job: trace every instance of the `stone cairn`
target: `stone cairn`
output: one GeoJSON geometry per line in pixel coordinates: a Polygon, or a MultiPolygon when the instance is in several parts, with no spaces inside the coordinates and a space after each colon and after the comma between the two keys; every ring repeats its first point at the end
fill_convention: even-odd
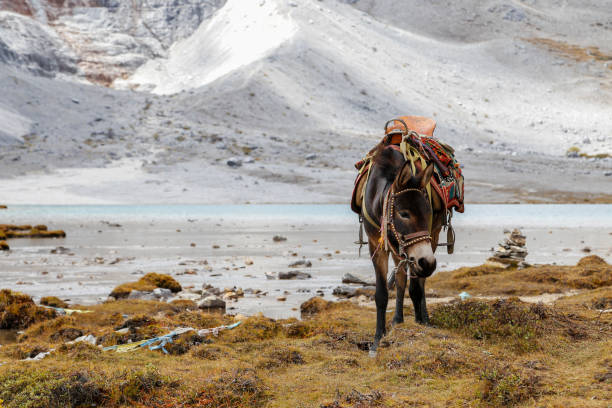
{"type": "Polygon", "coordinates": [[[498,247],[494,251],[494,255],[487,260],[488,265],[507,268],[512,266],[520,268],[530,266],[525,261],[528,252],[525,246],[526,242],[526,238],[519,229],[515,229],[512,231],[505,230],[505,239],[499,243],[498,247]]]}

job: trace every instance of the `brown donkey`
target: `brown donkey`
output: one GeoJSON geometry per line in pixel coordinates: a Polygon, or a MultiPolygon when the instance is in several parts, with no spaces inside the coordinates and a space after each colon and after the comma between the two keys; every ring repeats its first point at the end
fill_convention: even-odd
{"type": "Polygon", "coordinates": [[[434,272],[436,265],[434,254],[445,214],[444,206],[437,194],[428,195],[426,187],[430,182],[434,168],[432,162],[423,169],[411,164],[400,151],[380,144],[373,155],[372,165],[363,194],[361,213],[368,238],[369,250],[376,274],[376,286],[375,299],[377,310],[377,322],[374,342],[370,349],[370,355],[375,356],[381,339],[386,333],[386,312],[388,301],[388,292],[387,279],[389,254],[397,267],[393,270],[397,292],[395,313],[392,324],[404,322],[403,312],[404,294],[409,274],[409,294],[414,306],[416,322],[428,325],[429,319],[426,306],[425,291],[425,280],[434,272]]]}

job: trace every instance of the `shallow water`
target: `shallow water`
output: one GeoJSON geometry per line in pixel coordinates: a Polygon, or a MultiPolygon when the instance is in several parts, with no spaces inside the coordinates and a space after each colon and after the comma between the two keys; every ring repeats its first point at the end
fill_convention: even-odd
{"type": "MultiPolygon", "coordinates": [[[[0,219],[3,223],[8,222],[39,220],[53,220],[57,222],[64,220],[83,220],[107,217],[116,220],[146,221],[150,219],[183,220],[196,218],[205,219],[243,220],[265,222],[294,222],[299,223],[310,222],[355,223],[356,216],[347,205],[340,204],[322,205],[317,204],[309,205],[295,204],[297,205],[74,205],[14,205],[0,213],[0,219]]],[[[574,228],[587,227],[612,228],[612,204],[467,204],[465,213],[455,213],[453,223],[457,226],[469,225],[490,226],[546,227],[574,228]]]]}
{"type": "MultiPolygon", "coordinates": [[[[145,272],[171,273],[184,287],[208,284],[221,288],[234,286],[264,290],[268,295],[261,297],[249,296],[229,305],[230,312],[251,313],[261,312],[272,317],[297,316],[299,304],[320,290],[331,300],[333,288],[339,284],[343,273],[350,272],[368,278],[373,277],[373,270],[365,247],[360,258],[353,243],[357,238],[358,226],[357,217],[345,205],[240,205],[224,206],[165,205],[161,206],[12,206],[0,212],[0,223],[47,224],[51,229],[60,228],[67,232],[66,239],[14,239],[9,241],[12,251],[0,254],[0,285],[39,297],[53,295],[78,303],[94,303],[104,299],[117,284],[138,279],[145,272]],[[312,279],[297,281],[266,280],[265,273],[287,271],[289,264],[300,259],[310,260],[313,267],[300,269],[312,274],[312,279]],[[51,254],[51,250],[60,245],[69,248],[66,254],[51,254]],[[273,235],[287,236],[287,242],[272,242],[273,235]],[[195,274],[185,274],[185,270],[193,270],[195,274]],[[288,299],[283,302],[276,299],[282,296],[288,299]]],[[[456,254],[448,255],[443,249],[436,254],[440,270],[450,270],[460,266],[481,264],[490,254],[490,249],[503,238],[504,228],[521,227],[527,236],[528,262],[572,264],[586,254],[581,250],[588,246],[591,252],[610,260],[612,245],[612,205],[468,205],[465,214],[456,214],[453,220],[457,234],[456,254]]]]}

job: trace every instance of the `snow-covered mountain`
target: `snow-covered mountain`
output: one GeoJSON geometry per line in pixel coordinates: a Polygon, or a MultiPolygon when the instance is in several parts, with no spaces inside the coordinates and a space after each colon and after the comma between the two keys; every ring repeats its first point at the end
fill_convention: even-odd
{"type": "MultiPolygon", "coordinates": [[[[602,177],[612,166],[609,159],[589,161],[563,158],[570,146],[590,155],[612,153],[612,41],[612,1],[464,1],[399,2],[390,0],[208,0],[136,0],[129,2],[105,0],[0,0],[0,83],[5,95],[0,100],[0,134],[2,173],[15,176],[43,169],[95,167],[101,172],[125,165],[143,174],[121,183],[130,191],[135,184],[154,202],[160,189],[148,189],[179,177],[159,201],[342,201],[350,188],[353,162],[378,139],[383,122],[401,113],[436,117],[439,137],[457,147],[472,183],[467,185],[483,200],[527,199],[530,190],[555,190],[568,174],[582,182],[578,188],[589,192],[589,177],[602,177]],[[223,190],[239,176],[240,185],[258,182],[252,193],[228,197],[223,190]],[[224,163],[231,156],[241,157],[246,165],[230,170],[224,163]],[[292,198],[278,192],[290,185],[295,190],[292,198]],[[220,195],[204,197],[204,192],[219,191],[220,195]]],[[[73,181],[73,194],[114,202],[126,198],[109,187],[92,188],[73,181]]],[[[16,182],[12,193],[17,195],[23,183],[16,182]]],[[[113,169],[105,183],[112,183],[113,169]]]]}

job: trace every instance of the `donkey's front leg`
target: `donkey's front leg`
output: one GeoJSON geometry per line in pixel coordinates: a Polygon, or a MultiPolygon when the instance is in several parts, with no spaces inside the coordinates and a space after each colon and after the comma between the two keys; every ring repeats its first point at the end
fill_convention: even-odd
{"type": "MultiPolygon", "coordinates": [[[[392,322],[393,325],[405,322],[404,321],[403,309],[404,301],[405,291],[407,280],[407,274],[405,268],[401,268],[397,273],[395,278],[396,286],[396,304],[395,313],[392,322]]],[[[399,262],[399,259],[393,255],[393,259],[396,266],[399,262]]]]}
{"type": "MultiPolygon", "coordinates": [[[[374,342],[370,349],[370,356],[375,357],[381,339],[386,333],[386,312],[388,301],[387,276],[388,266],[388,253],[379,248],[372,260],[374,265],[376,276],[376,285],[375,300],[377,311],[376,334],[375,332],[374,342]]],[[[376,245],[373,245],[370,239],[369,247],[371,256],[376,250],[376,245]]]]}
{"type": "Polygon", "coordinates": [[[418,323],[429,325],[429,318],[426,305],[425,290],[425,278],[411,278],[409,286],[409,293],[414,306],[415,314],[415,321],[418,323]]]}

